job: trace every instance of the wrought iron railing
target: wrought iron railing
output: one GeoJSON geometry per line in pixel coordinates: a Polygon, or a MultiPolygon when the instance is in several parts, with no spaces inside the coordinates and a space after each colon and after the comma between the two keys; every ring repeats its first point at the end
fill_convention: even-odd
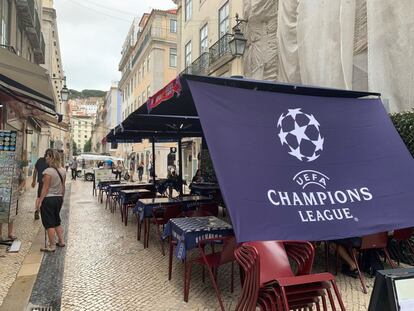
{"type": "Polygon", "coordinates": [[[209,71],[210,61],[210,53],[206,52],[205,52],[199,56],[192,64],[185,69],[183,73],[189,74],[200,75],[208,75],[209,71]]]}
{"type": "Polygon", "coordinates": [[[210,64],[213,64],[219,60],[224,56],[230,54],[231,54],[230,45],[229,47],[229,42],[232,38],[232,34],[225,34],[215,43],[211,46],[209,50],[210,54],[210,64]]]}

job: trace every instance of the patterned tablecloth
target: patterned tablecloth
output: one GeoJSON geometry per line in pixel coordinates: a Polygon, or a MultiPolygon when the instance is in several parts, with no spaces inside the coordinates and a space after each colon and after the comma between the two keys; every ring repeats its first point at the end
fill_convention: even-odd
{"type": "Polygon", "coordinates": [[[183,207],[183,211],[191,209],[201,204],[211,202],[211,198],[204,196],[183,196],[185,197],[172,198],[166,198],[142,199],[137,201],[136,205],[133,210],[135,213],[139,213],[139,217],[142,221],[145,218],[152,218],[152,212],[154,207],[160,207],[180,203],[183,207]]]}
{"type": "Polygon", "coordinates": [[[175,256],[181,260],[185,259],[186,251],[197,247],[199,241],[208,238],[222,237],[233,234],[233,229],[231,225],[224,221],[214,216],[209,216],[207,217],[197,217],[177,218],[171,219],[165,227],[163,238],[167,238],[169,236],[178,241],[175,251],[175,256]]]}

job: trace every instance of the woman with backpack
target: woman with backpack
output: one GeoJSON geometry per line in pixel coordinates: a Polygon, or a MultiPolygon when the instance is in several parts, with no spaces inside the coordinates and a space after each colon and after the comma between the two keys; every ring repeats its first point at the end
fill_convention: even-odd
{"type": "Polygon", "coordinates": [[[65,169],[61,167],[60,156],[57,150],[48,150],[46,154],[46,161],[49,167],[43,171],[43,185],[41,194],[37,204],[37,209],[40,209],[43,226],[45,227],[48,237],[48,245],[41,249],[41,251],[48,252],[54,252],[57,246],[61,247],[65,246],[63,235],[63,229],[61,226],[60,211],[63,203],[63,199],[65,191],[65,185],[66,173],[65,169]],[[55,238],[56,234],[58,238],[58,243],[55,243],[55,238]]]}

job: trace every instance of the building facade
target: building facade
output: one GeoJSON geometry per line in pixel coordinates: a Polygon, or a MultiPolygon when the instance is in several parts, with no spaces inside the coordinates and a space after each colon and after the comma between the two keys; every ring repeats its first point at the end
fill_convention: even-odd
{"type": "Polygon", "coordinates": [[[34,164],[38,157],[43,155],[46,148],[51,146],[51,127],[59,127],[57,118],[55,118],[56,101],[50,79],[49,72],[39,66],[50,62],[51,54],[46,55],[46,49],[42,23],[43,17],[42,0],[34,0],[20,1],[16,0],[0,0],[0,72],[1,76],[0,89],[0,109],[1,129],[17,131],[19,140],[22,144],[20,155],[25,170],[30,176],[34,164]]]}
{"type": "MultiPolygon", "coordinates": [[[[119,66],[122,76],[118,86],[121,93],[121,98],[122,120],[126,119],[132,112],[145,103],[148,98],[159,90],[176,77],[177,73],[177,19],[176,10],[152,10],[151,13],[143,15],[139,22],[135,19],[129,31],[123,47],[121,60],[119,66]]],[[[145,169],[143,174],[148,175],[148,165],[152,158],[152,147],[148,140],[144,140],[142,143],[130,144],[119,144],[122,155],[125,159],[136,157],[136,163],[143,162],[145,169]]],[[[170,151],[170,144],[158,144],[156,150],[156,170],[158,178],[167,176],[167,157],[170,151]]]]}
{"type": "MultiPolygon", "coordinates": [[[[121,94],[118,88],[118,82],[113,82],[110,89],[107,93],[105,98],[106,118],[105,123],[107,131],[102,138],[103,139],[107,134],[109,130],[114,128],[121,123],[122,119],[121,94]]],[[[120,148],[111,148],[111,145],[104,142],[107,145],[103,148],[113,156],[121,157],[122,155],[120,148]]]]}
{"type": "Polygon", "coordinates": [[[71,128],[71,141],[75,143],[78,151],[83,151],[86,143],[91,139],[92,141],[92,135],[94,128],[99,107],[101,109],[100,113],[102,114],[102,110],[104,99],[99,97],[89,97],[91,98],[75,99],[69,100],[68,104],[71,128]]]}

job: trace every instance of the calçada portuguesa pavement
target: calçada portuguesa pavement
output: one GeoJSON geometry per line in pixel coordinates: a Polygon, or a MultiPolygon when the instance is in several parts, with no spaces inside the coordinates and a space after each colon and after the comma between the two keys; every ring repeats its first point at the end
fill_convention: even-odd
{"type": "MultiPolygon", "coordinates": [[[[92,195],[92,184],[81,180],[69,182],[62,217],[67,239],[66,247],[51,254],[42,254],[39,250],[43,240],[43,230],[40,221],[33,221],[34,190],[29,188],[21,198],[19,212],[15,224],[15,233],[23,243],[19,254],[7,254],[4,247],[0,247],[0,310],[17,310],[12,306],[31,305],[53,306],[53,310],[201,310],[220,310],[208,276],[203,284],[201,278],[201,267],[193,267],[190,295],[188,304],[183,301],[183,264],[174,259],[172,280],[168,282],[168,256],[162,256],[159,243],[156,239],[155,227],[151,231],[149,248],[144,249],[142,242],[136,240],[136,217],[129,217],[128,227],[121,222],[119,209],[113,214],[92,195]],[[23,277],[32,277],[32,288],[26,289],[26,296],[22,294],[15,296],[23,277]]],[[[342,296],[348,310],[362,311],[368,309],[370,293],[372,289],[373,279],[367,279],[369,293],[363,295],[359,280],[339,274],[337,280],[342,296]]],[[[234,294],[230,292],[230,266],[223,266],[218,275],[218,280],[226,310],[234,310],[240,295],[240,284],[237,269],[236,269],[234,294]]],[[[322,271],[324,262],[323,251],[319,250],[317,254],[315,271],[322,271]]],[[[194,250],[192,255],[197,255],[197,250],[194,250]]]]}

